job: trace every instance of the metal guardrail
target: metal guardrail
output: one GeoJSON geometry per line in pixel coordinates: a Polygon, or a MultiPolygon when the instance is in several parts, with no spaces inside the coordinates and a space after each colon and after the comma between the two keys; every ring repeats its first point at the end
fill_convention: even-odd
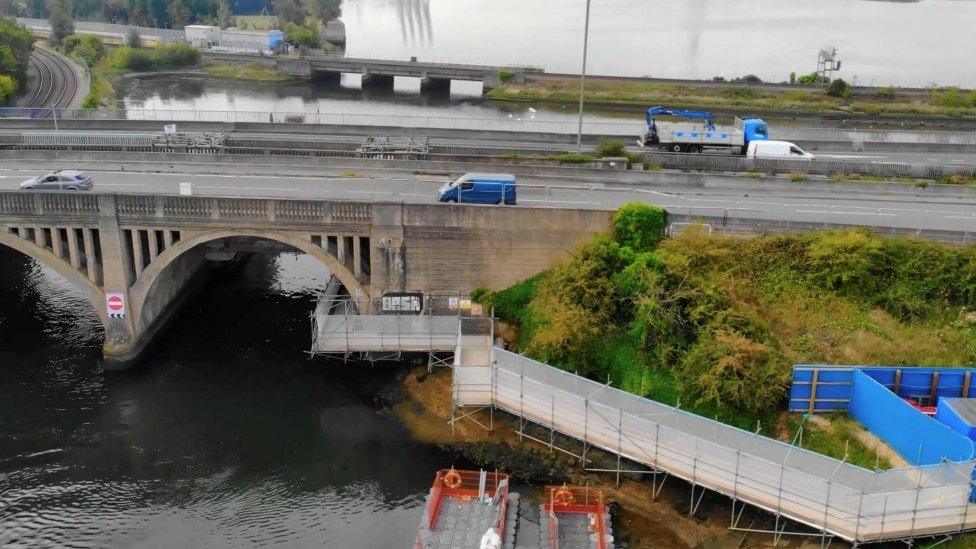
{"type": "MultiPolygon", "coordinates": [[[[120,120],[155,121],[165,123],[184,122],[303,124],[425,129],[453,129],[479,131],[529,132],[574,135],[577,131],[577,121],[551,121],[531,119],[467,118],[438,116],[385,115],[288,111],[236,111],[157,109],[80,109],[57,109],[56,116],[62,120],[112,121],[120,120]]],[[[814,142],[886,143],[976,146],[976,132],[884,130],[829,128],[779,127],[771,130],[771,138],[791,141],[814,142]]],[[[584,133],[588,135],[634,138],[645,130],[645,123],[639,120],[623,120],[619,122],[584,121],[584,133]]],[[[32,109],[14,108],[0,108],[0,118],[27,119],[37,117],[32,109]]]]}
{"type": "MultiPolygon", "coordinates": [[[[138,152],[182,152],[292,156],[314,156],[330,158],[397,158],[418,160],[499,159],[531,165],[534,157],[544,159],[565,153],[560,149],[518,149],[498,147],[430,145],[424,140],[383,141],[370,138],[366,140],[303,140],[233,137],[220,138],[209,134],[185,140],[177,146],[173,140],[165,141],[171,145],[164,146],[157,134],[88,135],[74,133],[26,134],[0,134],[0,148],[27,150],[116,150],[138,152]]],[[[645,165],[671,169],[724,172],[793,173],[825,175],[852,174],[894,178],[934,179],[953,175],[976,176],[976,165],[949,164],[943,165],[924,162],[876,162],[852,160],[823,160],[753,159],[740,156],[685,153],[646,152],[641,155],[645,165]]]]}
{"type": "MultiPolygon", "coordinates": [[[[125,37],[133,29],[137,30],[140,36],[147,37],[152,37],[162,42],[173,43],[185,40],[185,35],[183,30],[153,28],[109,23],[78,21],[74,22],[75,31],[79,33],[92,33],[116,35],[120,37],[125,37]]],[[[36,29],[50,29],[50,23],[44,19],[16,17],[17,24],[36,29]]]]}

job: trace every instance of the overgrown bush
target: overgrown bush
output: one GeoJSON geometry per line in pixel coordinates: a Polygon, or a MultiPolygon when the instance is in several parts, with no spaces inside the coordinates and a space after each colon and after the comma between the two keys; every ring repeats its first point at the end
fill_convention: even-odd
{"type": "Polygon", "coordinates": [[[943,107],[960,108],[976,108],[976,91],[970,91],[966,92],[957,87],[952,87],[942,90],[932,90],[930,93],[930,100],[935,104],[943,107]]]}
{"type": "Polygon", "coordinates": [[[515,76],[512,71],[504,70],[499,70],[498,75],[499,81],[503,83],[507,83],[511,81],[515,76]]]}
{"type": "Polygon", "coordinates": [[[626,150],[624,145],[620,140],[601,139],[598,143],[596,149],[596,156],[600,158],[611,157],[624,157],[626,154],[626,150]]]}
{"type": "Polygon", "coordinates": [[[105,55],[105,48],[100,39],[93,35],[79,34],[75,34],[65,38],[62,42],[61,47],[61,51],[70,56],[81,59],[89,66],[92,66],[105,55]]]}
{"type": "Polygon", "coordinates": [[[12,77],[5,74],[0,74],[0,105],[6,104],[8,100],[9,100],[13,97],[17,90],[17,86],[16,82],[12,77]]]}
{"type": "Polygon", "coordinates": [[[791,365],[800,362],[922,364],[966,364],[976,362],[976,327],[958,320],[976,308],[976,247],[954,247],[906,239],[884,239],[866,230],[832,231],[744,239],[713,237],[691,228],[673,239],[660,239],[667,213],[645,204],[629,204],[615,214],[611,230],[573,252],[570,260],[494,295],[480,290],[477,297],[494,304],[497,315],[519,324],[518,350],[563,368],[672,404],[679,399],[686,409],[751,429],[759,422],[771,430],[784,401],[791,365]]]}
{"type": "Polygon", "coordinates": [[[320,39],[318,34],[312,29],[306,26],[290,22],[285,24],[284,29],[285,40],[290,43],[296,46],[310,48],[318,48],[320,45],[320,39]]]}
{"type": "Polygon", "coordinates": [[[9,77],[17,91],[22,90],[27,80],[26,74],[34,39],[28,28],[18,25],[12,20],[0,18],[0,74],[9,77]]]}
{"type": "Polygon", "coordinates": [[[185,42],[180,42],[175,44],[167,44],[161,45],[152,50],[152,64],[154,68],[159,69],[177,68],[194,66],[200,63],[200,51],[185,42]]]}
{"type": "Polygon", "coordinates": [[[827,95],[840,98],[848,98],[852,96],[853,92],[853,87],[842,79],[838,78],[830,82],[827,88],[827,95]]]}
{"type": "Polygon", "coordinates": [[[667,219],[667,212],[661,208],[641,203],[629,203],[619,208],[613,217],[612,232],[615,240],[622,245],[631,247],[634,251],[644,251],[653,248],[663,237],[667,219]]]}
{"type": "Polygon", "coordinates": [[[550,158],[557,160],[562,164],[583,164],[595,162],[598,159],[593,155],[582,153],[571,152],[567,153],[554,155],[550,158]]]}
{"type": "Polygon", "coordinates": [[[879,99],[885,100],[889,100],[895,98],[895,91],[893,87],[889,86],[885,86],[876,88],[874,96],[879,99]]]}

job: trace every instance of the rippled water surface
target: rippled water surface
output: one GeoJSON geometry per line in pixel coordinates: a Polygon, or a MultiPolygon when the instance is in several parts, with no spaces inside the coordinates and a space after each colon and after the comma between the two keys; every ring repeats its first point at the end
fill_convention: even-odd
{"type": "MultiPolygon", "coordinates": [[[[971,29],[976,17],[976,1],[959,0],[592,0],[588,68],[591,74],[685,78],[735,77],[753,73],[768,81],[785,81],[792,70],[801,73],[816,70],[818,50],[824,46],[836,46],[843,62],[841,77],[861,84],[925,86],[932,82],[976,86],[976,36],[971,29]]],[[[345,0],[342,6],[350,55],[375,55],[540,66],[551,72],[579,72],[586,0],[345,0]]]]}
{"type": "Polygon", "coordinates": [[[99,372],[101,328],[87,301],[64,281],[15,252],[0,247],[0,547],[230,547],[274,545],[292,547],[391,547],[410,542],[433,470],[449,459],[437,449],[414,442],[394,417],[380,412],[375,395],[394,381],[392,371],[308,360],[310,293],[321,285],[326,271],[305,255],[256,256],[240,273],[215,275],[199,298],[185,310],[146,365],[136,372],[108,375],[99,372]]]}

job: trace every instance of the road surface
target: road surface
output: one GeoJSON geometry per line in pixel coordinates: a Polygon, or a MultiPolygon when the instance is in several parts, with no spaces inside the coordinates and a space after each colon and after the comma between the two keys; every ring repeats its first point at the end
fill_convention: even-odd
{"type": "MultiPolygon", "coordinates": [[[[744,188],[718,189],[600,185],[569,180],[553,186],[551,179],[520,178],[518,203],[522,206],[592,209],[614,209],[630,201],[641,201],[665,207],[675,215],[722,216],[800,222],[853,224],[895,228],[965,232],[976,232],[976,196],[917,197],[911,195],[909,185],[903,195],[865,195],[862,191],[846,190],[839,184],[836,192],[804,190],[801,185],[771,189],[766,185],[749,181],[744,188]]],[[[191,183],[194,195],[210,196],[324,199],[420,203],[435,202],[438,188],[448,180],[447,176],[416,175],[411,172],[346,172],[323,170],[322,177],[266,175],[168,173],[86,170],[94,176],[96,192],[114,193],[179,194],[180,183],[191,183]]],[[[44,173],[53,166],[19,161],[0,168],[0,190],[14,190],[24,179],[44,173]]],[[[175,166],[173,170],[190,169],[186,166],[175,166]]]]}

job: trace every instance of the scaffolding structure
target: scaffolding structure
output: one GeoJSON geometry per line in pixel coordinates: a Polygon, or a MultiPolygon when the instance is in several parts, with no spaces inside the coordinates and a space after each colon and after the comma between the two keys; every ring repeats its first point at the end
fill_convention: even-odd
{"type": "MultiPolygon", "coordinates": [[[[392,311],[382,314],[362,315],[359,310],[383,311],[383,298],[370,301],[325,293],[321,296],[311,317],[312,341],[311,356],[324,356],[345,361],[353,360],[374,362],[386,360],[399,360],[406,353],[427,354],[429,370],[436,366],[450,366],[455,359],[461,329],[465,322],[483,323],[491,321],[477,315],[479,311],[457,295],[424,296],[422,309],[416,312],[392,311]]],[[[486,350],[490,348],[493,332],[489,330],[476,337],[474,333],[468,333],[468,339],[480,339],[486,350]]]]}
{"type": "Polygon", "coordinates": [[[729,528],[742,531],[759,531],[739,525],[747,504],[771,513],[775,519],[773,530],[764,530],[777,541],[784,535],[818,536],[823,546],[836,537],[855,544],[891,540],[911,541],[922,536],[950,535],[976,528],[976,509],[970,502],[974,461],[945,463],[876,472],[711,420],[589,380],[493,346],[486,355],[471,352],[455,362],[453,400],[461,415],[452,415],[452,422],[473,414],[472,410],[489,409],[493,429],[495,408],[516,416],[521,436],[528,421],[550,431],[550,447],[557,434],[582,441],[583,453],[578,456],[585,465],[589,448],[598,448],[618,456],[618,475],[622,458],[649,467],[654,474],[654,496],[670,475],[691,483],[689,514],[695,515],[707,488],[733,500],[729,528]],[[791,521],[809,528],[790,528],[791,521]]]}

